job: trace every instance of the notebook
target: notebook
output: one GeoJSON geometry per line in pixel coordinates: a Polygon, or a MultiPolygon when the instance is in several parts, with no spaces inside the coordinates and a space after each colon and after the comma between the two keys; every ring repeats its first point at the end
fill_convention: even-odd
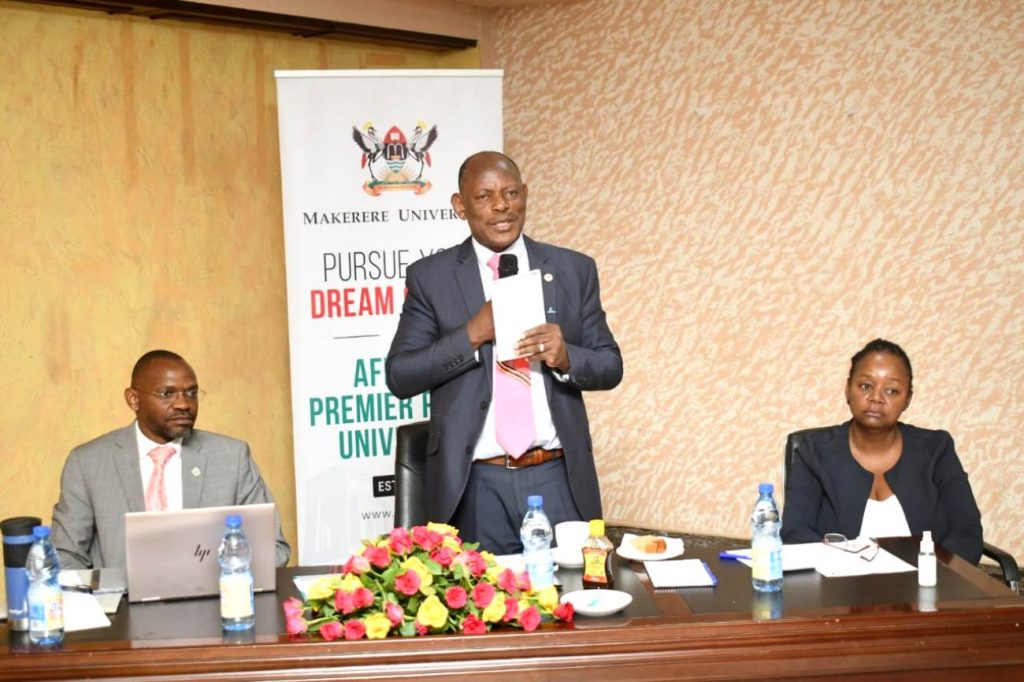
{"type": "Polygon", "coordinates": [[[126,571],[129,602],[177,599],[219,594],[219,576],[218,549],[225,530],[225,517],[231,513],[242,516],[242,528],[252,548],[252,570],[256,592],[276,590],[275,543],[276,534],[275,504],[213,507],[160,512],[125,513],[126,571]]]}

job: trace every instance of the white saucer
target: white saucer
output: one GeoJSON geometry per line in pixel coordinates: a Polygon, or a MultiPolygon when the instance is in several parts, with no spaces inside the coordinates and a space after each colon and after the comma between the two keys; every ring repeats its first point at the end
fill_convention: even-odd
{"type": "Polygon", "coordinates": [[[572,603],[575,613],[590,616],[604,616],[620,611],[631,603],[633,599],[631,594],[619,590],[599,589],[587,589],[570,592],[564,595],[559,599],[563,603],[568,602],[572,603]]]}
{"type": "Polygon", "coordinates": [[[583,566],[583,561],[582,550],[577,550],[573,551],[568,548],[556,547],[552,549],[553,560],[562,568],[579,568],[583,566]]]}
{"type": "Polygon", "coordinates": [[[657,553],[649,553],[643,552],[637,549],[631,544],[630,539],[638,536],[626,533],[623,537],[622,542],[615,552],[620,556],[627,559],[635,561],[655,561],[669,559],[677,557],[683,554],[685,549],[683,540],[679,538],[664,538],[666,541],[666,551],[657,553]]]}

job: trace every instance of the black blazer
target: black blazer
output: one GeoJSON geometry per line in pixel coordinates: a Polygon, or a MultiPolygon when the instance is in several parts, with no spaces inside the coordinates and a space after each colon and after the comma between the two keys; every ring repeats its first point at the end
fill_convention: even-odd
{"type": "MultiPolygon", "coordinates": [[[[904,450],[894,467],[883,475],[900,501],[911,533],[918,537],[927,529],[939,544],[976,565],[981,556],[983,540],[980,514],[966,474],[955,451],[953,439],[947,431],[923,429],[900,423],[904,450]]],[[[782,533],[783,541],[789,543],[819,541],[826,532],[839,532],[851,538],[858,536],[874,475],[861,467],[853,457],[849,445],[849,422],[807,436],[791,465],[786,482],[782,533]]]]}

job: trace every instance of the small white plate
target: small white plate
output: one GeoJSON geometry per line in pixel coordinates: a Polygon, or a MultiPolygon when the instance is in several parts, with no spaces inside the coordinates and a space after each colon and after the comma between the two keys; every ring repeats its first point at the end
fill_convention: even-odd
{"type": "Polygon", "coordinates": [[[584,564],[583,559],[582,550],[572,550],[568,548],[556,547],[552,549],[554,561],[561,567],[566,568],[580,568],[584,564]]]}
{"type": "Polygon", "coordinates": [[[631,594],[619,590],[599,589],[587,589],[570,592],[562,596],[560,601],[572,603],[575,613],[590,616],[601,616],[608,615],[618,612],[630,604],[633,599],[631,594]]]}
{"type": "Polygon", "coordinates": [[[637,561],[655,561],[669,559],[677,557],[684,553],[684,544],[682,539],[665,537],[666,543],[666,551],[657,553],[649,553],[643,552],[635,548],[629,540],[638,536],[630,534],[624,534],[622,541],[616,552],[619,556],[627,559],[637,561]]]}

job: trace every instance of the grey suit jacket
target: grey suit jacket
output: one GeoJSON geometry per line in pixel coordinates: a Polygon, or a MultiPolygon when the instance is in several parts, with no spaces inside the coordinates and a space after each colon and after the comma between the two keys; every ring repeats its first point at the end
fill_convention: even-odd
{"type": "MultiPolygon", "coordinates": [[[[478,264],[470,239],[455,247],[422,259],[409,267],[407,275],[408,294],[387,360],[387,383],[393,394],[404,399],[431,390],[431,414],[425,496],[428,518],[438,521],[451,520],[468,481],[474,448],[481,433],[492,393],[492,344],[483,344],[477,360],[464,326],[485,302],[478,264]]],[[[545,366],[544,381],[553,421],[564,450],[572,497],[583,518],[602,518],[600,492],[593,457],[588,418],[581,391],[612,389],[621,381],[623,370],[621,354],[605,320],[596,265],[592,259],[577,252],[524,238],[531,269],[541,269],[546,320],[560,325],[571,363],[568,382],[557,381],[545,366]]]]}
{"type": "MultiPolygon", "coordinates": [[[[64,568],[88,568],[125,566],[125,512],[146,511],[134,422],[77,447],[69,454],[62,473],[60,498],[53,511],[52,536],[64,568]]],[[[183,442],[181,451],[183,508],[192,508],[275,502],[263,480],[246,443],[229,437],[195,429],[183,442]]],[[[287,564],[291,549],[282,534],[279,514],[277,514],[276,564],[280,566],[287,564]]]]}

